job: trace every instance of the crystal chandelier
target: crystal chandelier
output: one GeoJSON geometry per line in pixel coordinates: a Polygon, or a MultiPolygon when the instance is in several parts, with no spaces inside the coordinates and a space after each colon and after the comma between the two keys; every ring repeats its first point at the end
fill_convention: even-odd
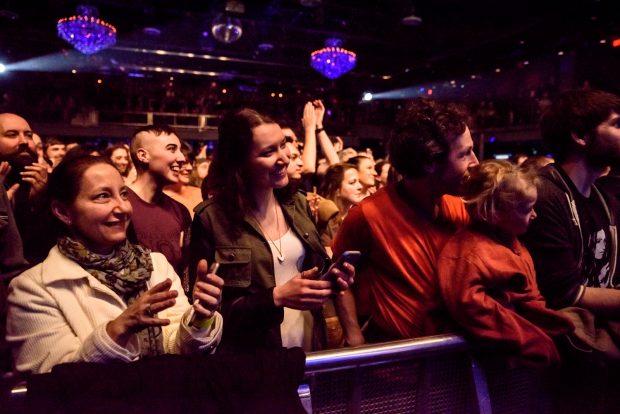
{"type": "Polygon", "coordinates": [[[354,68],[356,64],[356,54],[353,52],[340,47],[342,43],[341,39],[331,38],[326,40],[326,47],[311,53],[311,66],[324,76],[330,79],[335,79],[348,72],[354,68]]]}
{"type": "Polygon", "coordinates": [[[93,54],[103,49],[110,47],[116,43],[116,28],[112,25],[98,18],[98,10],[93,6],[81,5],[77,7],[77,15],[60,19],[57,24],[58,36],[69,43],[76,49],[84,54],[93,54]]]}
{"type": "Polygon", "coordinates": [[[243,30],[239,19],[221,14],[213,22],[212,28],[211,30],[214,37],[220,42],[229,44],[235,42],[242,36],[243,30]]]}

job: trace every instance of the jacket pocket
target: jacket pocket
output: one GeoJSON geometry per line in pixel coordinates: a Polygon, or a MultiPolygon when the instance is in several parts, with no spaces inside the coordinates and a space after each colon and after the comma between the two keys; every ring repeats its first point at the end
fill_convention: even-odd
{"type": "Polygon", "coordinates": [[[251,280],[251,248],[231,246],[229,247],[217,246],[215,254],[215,259],[220,265],[220,269],[218,273],[224,280],[225,286],[232,287],[246,287],[250,286],[251,280]]]}

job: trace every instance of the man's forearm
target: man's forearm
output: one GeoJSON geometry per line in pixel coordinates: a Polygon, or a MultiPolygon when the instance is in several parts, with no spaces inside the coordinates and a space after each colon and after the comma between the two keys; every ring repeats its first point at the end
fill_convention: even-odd
{"type": "Polygon", "coordinates": [[[341,296],[337,296],[335,303],[336,311],[341,325],[343,329],[345,338],[347,343],[352,346],[362,345],[365,341],[358,323],[355,301],[352,293],[348,290],[341,296]]]}
{"type": "Polygon", "coordinates": [[[587,309],[598,315],[610,318],[620,318],[620,290],[603,288],[590,287],[586,287],[581,297],[577,302],[578,305],[587,309]]]}

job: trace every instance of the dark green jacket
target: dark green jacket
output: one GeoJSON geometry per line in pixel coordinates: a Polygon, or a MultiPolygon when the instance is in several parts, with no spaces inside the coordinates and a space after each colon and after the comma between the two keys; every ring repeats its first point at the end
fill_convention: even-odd
{"type": "MultiPolygon", "coordinates": [[[[200,204],[195,210],[195,215],[191,229],[190,249],[191,253],[190,270],[194,270],[198,261],[204,258],[211,264],[215,260],[220,263],[218,274],[225,282],[222,304],[222,312],[224,319],[224,329],[219,351],[251,351],[258,348],[282,347],[280,328],[283,318],[283,308],[276,307],[273,302],[273,289],[275,285],[274,267],[272,253],[267,240],[263,235],[257,222],[251,215],[246,216],[241,226],[236,232],[223,214],[223,209],[231,206],[223,206],[213,198],[200,204]]],[[[298,193],[289,200],[281,203],[283,212],[288,224],[304,245],[306,255],[301,270],[318,266],[319,270],[325,269],[330,260],[320,242],[319,236],[311,217],[305,197],[298,193]]],[[[324,343],[323,330],[324,322],[319,312],[312,312],[315,316],[315,332],[313,338],[313,349],[320,349],[324,343]]],[[[190,286],[193,286],[195,276],[190,273],[190,286]]]]}

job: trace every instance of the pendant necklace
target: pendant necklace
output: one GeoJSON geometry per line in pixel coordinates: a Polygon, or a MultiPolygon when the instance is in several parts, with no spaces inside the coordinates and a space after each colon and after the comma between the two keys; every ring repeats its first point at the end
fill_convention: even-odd
{"type": "MultiPolygon", "coordinates": [[[[263,228],[256,216],[254,217],[264,235],[274,247],[278,253],[277,257],[278,261],[282,264],[285,260],[282,249],[282,237],[278,238],[279,246],[271,239],[267,233],[263,228]]],[[[278,235],[280,234],[279,227],[279,221],[277,211],[277,204],[274,204],[274,210],[276,217],[276,227],[278,235]]]]}

